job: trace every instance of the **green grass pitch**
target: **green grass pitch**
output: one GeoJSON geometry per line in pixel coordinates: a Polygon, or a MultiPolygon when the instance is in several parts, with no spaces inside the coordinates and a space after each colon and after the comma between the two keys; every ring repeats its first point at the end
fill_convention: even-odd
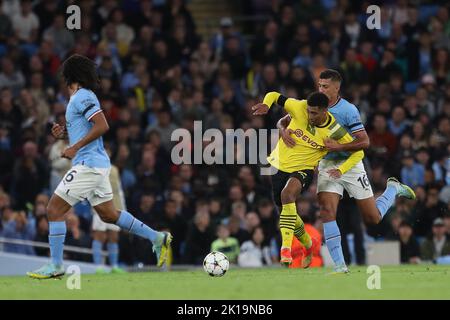
{"type": "Polygon", "coordinates": [[[326,275],[331,269],[312,269],[306,270],[277,268],[255,269],[240,269],[231,267],[224,277],[214,278],[207,275],[202,269],[187,271],[153,272],[145,272],[114,275],[81,275],[81,290],[70,290],[66,288],[67,275],[62,279],[38,280],[30,279],[25,276],[13,277],[0,277],[0,299],[162,299],[181,300],[198,299],[202,300],[251,299],[293,299],[297,300],[314,299],[450,299],[450,266],[420,265],[416,266],[381,266],[381,289],[368,290],[367,284],[369,276],[366,267],[352,267],[350,275],[326,275]]]}

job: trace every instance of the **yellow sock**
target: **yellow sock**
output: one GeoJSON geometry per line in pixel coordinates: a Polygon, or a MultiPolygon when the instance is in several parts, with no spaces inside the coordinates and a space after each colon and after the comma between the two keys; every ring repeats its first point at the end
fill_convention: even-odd
{"type": "Polygon", "coordinates": [[[297,221],[296,219],[294,234],[297,239],[308,249],[312,246],[312,241],[310,235],[306,232],[304,227],[304,223],[301,218],[297,215],[297,221]]]}
{"type": "Polygon", "coordinates": [[[282,248],[291,248],[293,239],[296,221],[298,216],[296,211],[296,207],[295,203],[290,203],[282,205],[282,211],[280,217],[280,229],[282,237],[282,248]]]}

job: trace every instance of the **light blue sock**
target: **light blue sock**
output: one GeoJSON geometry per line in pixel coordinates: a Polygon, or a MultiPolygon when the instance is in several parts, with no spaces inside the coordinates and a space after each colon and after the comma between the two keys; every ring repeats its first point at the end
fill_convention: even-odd
{"type": "Polygon", "coordinates": [[[341,241],[341,236],[340,231],[336,222],[337,221],[331,221],[323,224],[325,241],[330,254],[336,266],[346,266],[342,250],[341,241]]]}
{"type": "Polygon", "coordinates": [[[149,239],[152,243],[156,240],[159,233],[146,225],[134,217],[127,211],[121,211],[119,218],[115,224],[119,226],[122,229],[126,231],[144,238],[149,239]]]}
{"type": "Polygon", "coordinates": [[[442,256],[437,258],[436,261],[437,264],[443,264],[450,265],[450,255],[445,255],[447,256],[442,256]]]}
{"type": "Polygon", "coordinates": [[[107,246],[109,257],[109,262],[112,267],[117,267],[118,265],[119,248],[118,243],[110,242],[108,242],[107,246]]]}
{"type": "Polygon", "coordinates": [[[378,209],[382,218],[383,218],[392,205],[394,204],[397,192],[397,190],[394,186],[390,185],[392,186],[388,186],[382,195],[376,199],[376,206],[378,209]]]}
{"type": "Polygon", "coordinates": [[[66,225],[65,221],[49,221],[49,240],[51,260],[53,264],[58,266],[62,266],[63,262],[63,252],[64,242],[66,234],[66,225]]]}
{"type": "Polygon", "coordinates": [[[93,240],[92,242],[93,260],[94,264],[98,266],[103,264],[102,253],[101,254],[102,248],[102,244],[101,242],[97,240],[93,240]]]}

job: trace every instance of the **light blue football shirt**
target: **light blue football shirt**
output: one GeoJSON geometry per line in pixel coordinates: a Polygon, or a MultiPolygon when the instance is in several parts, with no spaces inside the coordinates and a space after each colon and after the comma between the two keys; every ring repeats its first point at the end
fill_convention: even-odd
{"type": "MultiPolygon", "coordinates": [[[[344,99],[339,97],[337,102],[333,105],[328,108],[328,110],[336,119],[338,123],[342,126],[351,134],[365,129],[362,123],[361,118],[359,111],[354,104],[351,103],[344,99]]],[[[325,159],[330,160],[338,160],[347,159],[351,153],[347,152],[329,152],[325,157],[325,159]]]]}
{"type": "MultiPolygon", "coordinates": [[[[70,99],[66,109],[66,126],[69,138],[70,145],[73,145],[86,136],[93,126],[93,123],[89,120],[101,111],[100,104],[95,94],[90,90],[81,88],[73,94],[70,99]]],[[[73,166],[82,164],[83,165],[94,168],[108,168],[111,166],[109,156],[104,148],[102,136],[82,147],[71,161],[73,166]]]]}

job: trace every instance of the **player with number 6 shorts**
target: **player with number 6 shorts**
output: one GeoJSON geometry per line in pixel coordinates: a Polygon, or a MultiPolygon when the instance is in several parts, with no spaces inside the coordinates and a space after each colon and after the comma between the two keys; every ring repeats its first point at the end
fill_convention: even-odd
{"type": "Polygon", "coordinates": [[[40,279],[46,279],[60,277],[65,274],[63,263],[63,252],[66,233],[65,213],[72,207],[80,201],[87,200],[98,214],[102,221],[114,224],[126,231],[149,240],[153,243],[153,249],[157,257],[157,265],[162,266],[165,262],[172,237],[169,232],[157,232],[137,219],[130,213],[115,207],[113,200],[113,193],[109,177],[111,169],[110,159],[104,147],[102,136],[109,130],[109,126],[94,92],[99,82],[95,63],[87,57],[76,54],[64,61],[61,72],[68,89],[70,96],[65,115],[66,121],[65,125],[54,123],[52,129],[52,134],[56,139],[69,139],[69,147],[64,150],[61,156],[68,159],[72,160],[72,167],[66,174],[56,189],[49,202],[47,210],[47,215],[49,223],[49,240],[51,261],[36,270],[27,273],[31,278],[40,279]]]}
{"type": "MultiPolygon", "coordinates": [[[[319,162],[319,169],[317,190],[320,209],[320,214],[323,224],[325,242],[335,265],[333,274],[343,274],[348,273],[341,246],[341,234],[336,222],[336,215],[338,204],[343,195],[344,190],[348,191],[349,197],[355,198],[358,208],[367,224],[378,224],[393,204],[397,196],[415,199],[415,193],[410,187],[399,182],[396,178],[392,177],[387,180],[387,186],[383,194],[375,200],[362,160],[349,170],[338,177],[330,176],[329,172],[338,168],[348,157],[350,153],[368,148],[370,143],[358,110],[354,105],[339,96],[339,92],[342,79],[338,72],[328,68],[320,74],[318,82],[318,89],[328,97],[329,101],[328,111],[333,115],[341,126],[340,130],[350,133],[355,138],[352,142],[343,144],[331,139],[325,140],[325,145],[329,153],[319,162]]],[[[291,120],[289,114],[279,120],[277,126],[281,131],[282,140],[290,147],[295,145],[288,127],[291,120]]]]}

